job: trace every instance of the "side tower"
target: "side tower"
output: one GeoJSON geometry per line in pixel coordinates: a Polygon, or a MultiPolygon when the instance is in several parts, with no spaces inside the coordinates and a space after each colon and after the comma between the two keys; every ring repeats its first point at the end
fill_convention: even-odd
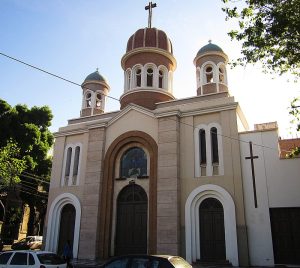
{"type": "Polygon", "coordinates": [[[196,67],[197,91],[197,96],[202,96],[210,94],[221,93],[228,93],[228,83],[227,78],[226,65],[228,61],[228,57],[218,45],[212,44],[210,40],[209,43],[201,48],[198,52],[194,60],[194,63],[196,67]]]}
{"type": "Polygon", "coordinates": [[[131,102],[152,110],[155,109],[155,103],[175,99],[172,92],[173,91],[172,87],[173,73],[176,68],[176,61],[173,55],[173,51],[171,42],[164,31],[154,28],[146,28],[138,30],[128,39],[126,54],[122,57],[121,64],[124,71],[124,92],[120,98],[121,108],[122,109],[131,102]]]}
{"type": "Polygon", "coordinates": [[[106,97],[110,89],[110,88],[105,78],[99,73],[98,68],[96,71],[88,75],[85,79],[81,86],[83,91],[82,106],[81,112],[80,115],[81,117],[94,115],[103,113],[105,108],[106,97]]]}

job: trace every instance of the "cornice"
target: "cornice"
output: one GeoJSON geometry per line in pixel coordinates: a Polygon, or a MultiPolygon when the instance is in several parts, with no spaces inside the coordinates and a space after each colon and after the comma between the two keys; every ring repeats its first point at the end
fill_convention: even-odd
{"type": "Polygon", "coordinates": [[[170,93],[163,90],[153,89],[154,88],[145,89],[141,89],[137,88],[139,89],[134,89],[127,91],[121,95],[119,99],[120,101],[126,96],[133,94],[144,92],[154,93],[158,93],[161,94],[166,95],[174,99],[175,101],[174,95],[170,93]]]}
{"type": "Polygon", "coordinates": [[[164,56],[168,58],[172,63],[174,67],[174,71],[176,69],[177,65],[177,64],[176,60],[172,54],[163,49],[150,47],[145,47],[141,48],[136,48],[128,52],[122,57],[121,62],[122,69],[125,70],[125,63],[128,58],[134,55],[142,53],[156,53],[164,56]]]}
{"type": "Polygon", "coordinates": [[[215,55],[224,57],[225,59],[225,64],[227,64],[229,60],[227,55],[223,52],[215,51],[209,51],[204,53],[200,55],[198,55],[196,56],[193,62],[194,64],[195,65],[196,65],[196,61],[201,58],[207,56],[215,56],[215,55]]]}

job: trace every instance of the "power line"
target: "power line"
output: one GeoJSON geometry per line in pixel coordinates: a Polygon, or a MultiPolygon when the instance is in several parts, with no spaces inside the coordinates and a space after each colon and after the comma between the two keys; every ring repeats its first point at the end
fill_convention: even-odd
{"type": "MultiPolygon", "coordinates": [[[[0,55],[1,55],[15,61],[20,63],[37,70],[52,76],[56,78],[60,79],[64,81],[80,87],[81,87],[81,84],[77,83],[63,77],[45,70],[41,68],[35,66],[31,64],[27,63],[23,61],[8,55],[1,52],[0,51],[0,55]]],[[[103,93],[99,93],[102,95],[115,100],[119,101],[120,100],[116,98],[105,94],[103,93]]],[[[84,86],[85,89],[89,89],[91,88],[87,88],[89,87],[84,86]]]]}
{"type": "MultiPolygon", "coordinates": [[[[8,55],[1,52],[0,51],[0,55],[1,55],[15,61],[23,64],[27,66],[35,69],[62,80],[75,85],[81,87],[81,85],[77,83],[63,77],[47,71],[43,69],[30,64],[18,59],[8,55]]],[[[246,141],[236,138],[229,136],[224,135],[219,133],[216,133],[217,135],[222,136],[226,138],[238,141],[245,143],[248,143],[248,141],[246,141]]],[[[278,148],[274,148],[266,146],[261,144],[253,143],[253,145],[278,151],[278,148]]],[[[117,101],[120,102],[120,100],[114,97],[101,93],[103,95],[107,97],[117,101]]],[[[194,129],[198,128],[194,126],[184,122],[179,121],[180,124],[183,124],[194,128],[194,129]]],[[[292,151],[290,151],[282,150],[288,153],[292,151]]],[[[84,86],[84,88],[89,89],[88,87],[84,86]]],[[[177,121],[169,118],[169,120],[177,121]]]]}
{"type": "Polygon", "coordinates": [[[23,176],[23,177],[31,179],[45,183],[50,184],[49,182],[42,180],[39,179],[34,177],[23,174],[20,175],[23,176]]]}

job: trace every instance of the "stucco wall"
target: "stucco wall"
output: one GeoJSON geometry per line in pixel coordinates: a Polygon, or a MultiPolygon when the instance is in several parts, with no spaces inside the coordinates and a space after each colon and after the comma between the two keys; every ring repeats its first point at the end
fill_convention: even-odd
{"type": "Polygon", "coordinates": [[[299,178],[300,168],[300,159],[280,159],[278,148],[278,137],[276,129],[268,131],[261,131],[244,133],[240,134],[240,139],[244,142],[240,142],[241,150],[241,158],[243,174],[243,179],[246,215],[247,226],[249,242],[250,265],[274,265],[274,261],[269,208],[274,207],[291,207],[300,206],[300,197],[299,192],[300,182],[299,178]],[[253,142],[253,154],[259,158],[254,160],[255,177],[257,197],[257,208],[255,208],[252,180],[251,164],[250,160],[244,159],[250,155],[248,140],[253,142]]]}

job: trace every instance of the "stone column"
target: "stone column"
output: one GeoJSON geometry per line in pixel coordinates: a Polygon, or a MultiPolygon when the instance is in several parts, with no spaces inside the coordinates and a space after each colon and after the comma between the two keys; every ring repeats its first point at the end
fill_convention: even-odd
{"type": "Polygon", "coordinates": [[[157,192],[157,254],[169,254],[178,255],[180,247],[180,222],[179,218],[180,208],[179,204],[180,200],[179,189],[180,189],[179,178],[179,148],[180,144],[179,121],[178,116],[170,116],[159,119],[158,140],[158,169],[157,192]]]}
{"type": "Polygon", "coordinates": [[[103,170],[102,162],[104,150],[104,146],[105,132],[104,128],[98,128],[89,130],[89,137],[87,155],[87,159],[85,177],[82,204],[82,214],[80,235],[79,252],[79,258],[90,259],[95,259],[98,239],[97,230],[99,217],[100,199],[100,179],[102,178],[103,170]]]}

